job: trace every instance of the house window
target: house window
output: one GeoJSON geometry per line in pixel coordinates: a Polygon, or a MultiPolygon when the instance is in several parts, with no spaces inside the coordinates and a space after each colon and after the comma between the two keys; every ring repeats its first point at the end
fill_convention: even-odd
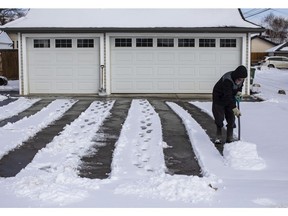
{"type": "Polygon", "coordinates": [[[195,39],[178,39],[178,47],[195,47],[195,39]]]}
{"type": "Polygon", "coordinates": [[[55,42],[55,47],[58,48],[71,48],[72,46],[72,39],[56,39],[55,42]]]}
{"type": "Polygon", "coordinates": [[[161,39],[157,39],[157,47],[174,47],[174,39],[165,39],[167,38],[163,39],[159,38],[161,39]]]}
{"type": "Polygon", "coordinates": [[[136,47],[153,47],[153,39],[151,38],[137,38],[136,41],[136,47]]]}
{"type": "Polygon", "coordinates": [[[199,47],[215,47],[216,45],[216,39],[199,39],[199,47]]]}
{"type": "Polygon", "coordinates": [[[34,42],[34,48],[50,48],[50,40],[48,39],[34,39],[33,44],[34,42]]]}
{"type": "Polygon", "coordinates": [[[236,39],[220,39],[220,47],[236,47],[236,39]]]}
{"type": "Polygon", "coordinates": [[[115,47],[132,47],[132,39],[130,38],[116,38],[115,41],[115,47]]]}
{"type": "Polygon", "coordinates": [[[93,48],[94,46],[94,39],[77,39],[77,48],[93,48]]]}

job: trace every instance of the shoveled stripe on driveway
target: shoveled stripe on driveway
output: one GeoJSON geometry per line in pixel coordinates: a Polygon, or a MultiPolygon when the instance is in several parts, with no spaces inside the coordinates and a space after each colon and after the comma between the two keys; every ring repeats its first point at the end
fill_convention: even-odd
{"type": "Polygon", "coordinates": [[[200,167],[197,160],[188,136],[186,129],[178,115],[173,112],[165,103],[165,101],[151,99],[149,101],[159,115],[161,121],[163,137],[163,141],[167,143],[170,148],[164,148],[164,154],[166,166],[171,174],[193,175],[202,176],[200,167]]]}
{"type": "Polygon", "coordinates": [[[34,104],[30,107],[17,115],[11,117],[0,121],[0,127],[2,127],[8,123],[13,123],[20,120],[21,119],[25,117],[28,117],[35,114],[36,113],[53,101],[53,99],[42,99],[34,104]]]}
{"type": "Polygon", "coordinates": [[[90,154],[86,155],[81,158],[81,163],[78,169],[79,173],[78,176],[93,179],[103,179],[108,178],[111,171],[111,166],[113,154],[115,148],[115,144],[119,138],[122,127],[128,114],[129,108],[131,103],[131,99],[119,99],[115,101],[114,105],[110,111],[111,115],[107,117],[104,121],[102,125],[96,133],[102,136],[95,136],[95,144],[89,150],[90,154]]]}
{"type": "Polygon", "coordinates": [[[33,137],[24,143],[19,147],[12,150],[2,157],[0,161],[0,177],[14,177],[33,160],[38,151],[45,147],[49,143],[53,140],[53,138],[59,134],[67,124],[71,123],[75,119],[84,111],[88,108],[92,101],[90,100],[81,100],[76,103],[59,119],[54,122],[44,129],[39,132],[33,137]]]}
{"type": "MultiPolygon", "coordinates": [[[[189,113],[198,123],[205,131],[206,133],[209,137],[211,141],[211,144],[213,144],[216,137],[216,127],[214,121],[214,119],[209,115],[196,106],[190,103],[183,101],[175,101],[175,103],[176,103],[189,113]]],[[[222,156],[223,154],[224,144],[214,144],[216,148],[219,152],[222,156]]],[[[224,140],[224,135],[225,137],[226,131],[224,127],[222,130],[222,136],[223,134],[222,140],[224,140]]]]}

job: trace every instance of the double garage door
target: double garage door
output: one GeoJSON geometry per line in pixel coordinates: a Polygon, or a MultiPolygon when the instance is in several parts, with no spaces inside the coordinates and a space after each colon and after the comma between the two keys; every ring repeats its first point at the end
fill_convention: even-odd
{"type": "MultiPolygon", "coordinates": [[[[115,93],[211,93],[213,86],[222,74],[237,67],[241,62],[242,54],[242,47],[241,38],[234,37],[228,38],[214,37],[159,37],[146,35],[145,37],[122,37],[110,37],[110,52],[105,52],[106,64],[110,65],[110,78],[105,80],[106,84],[109,86],[108,92],[115,93]]],[[[50,36],[46,38],[42,37],[31,37],[27,38],[27,65],[28,93],[77,94],[97,94],[99,87],[100,54],[99,37],[65,36],[50,36]]]]}
{"type": "Polygon", "coordinates": [[[184,37],[180,38],[172,37],[113,37],[110,42],[111,44],[111,89],[112,93],[211,93],[213,86],[222,74],[237,67],[241,61],[241,48],[242,50],[241,38],[208,38],[184,37]]]}
{"type": "Polygon", "coordinates": [[[27,59],[28,65],[28,89],[29,93],[43,93],[84,94],[94,94],[98,93],[99,85],[99,38],[75,37],[64,37],[46,38],[40,37],[42,38],[28,38],[27,41],[28,55],[27,59]]]}

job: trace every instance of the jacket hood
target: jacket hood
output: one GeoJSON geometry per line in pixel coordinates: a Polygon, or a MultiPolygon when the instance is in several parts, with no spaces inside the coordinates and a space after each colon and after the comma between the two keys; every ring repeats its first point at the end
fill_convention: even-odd
{"type": "Polygon", "coordinates": [[[234,81],[239,78],[246,78],[248,74],[247,71],[247,70],[245,66],[242,65],[238,67],[231,73],[231,76],[234,81]]]}

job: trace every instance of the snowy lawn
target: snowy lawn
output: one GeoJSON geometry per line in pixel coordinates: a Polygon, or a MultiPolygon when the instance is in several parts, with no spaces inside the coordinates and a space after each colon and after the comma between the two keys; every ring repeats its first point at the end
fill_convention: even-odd
{"type": "MultiPolygon", "coordinates": [[[[15,177],[11,178],[0,178],[0,207],[188,207],[247,207],[288,207],[288,147],[286,139],[288,115],[288,95],[277,95],[278,89],[285,89],[287,94],[288,78],[288,70],[271,69],[263,71],[256,71],[254,82],[261,85],[258,96],[267,101],[261,102],[241,102],[241,141],[225,145],[223,158],[211,142],[206,133],[188,113],[176,104],[168,101],[167,105],[182,119],[185,126],[203,173],[203,177],[166,174],[162,148],[170,148],[162,139],[162,131],[159,117],[147,99],[140,99],[133,100],[114,152],[110,178],[104,180],[80,178],[77,174],[77,167],[80,162],[80,157],[88,151],[92,140],[96,136],[102,136],[96,132],[108,114],[115,101],[111,101],[104,106],[103,102],[95,100],[82,115],[64,128],[63,132],[37,154],[32,162],[15,177]]],[[[54,119],[47,121],[40,114],[46,110],[48,120],[51,113],[61,113],[74,101],[63,102],[67,104],[60,109],[56,108],[50,110],[51,105],[33,116],[0,128],[0,149],[1,155],[20,144],[16,135],[10,135],[9,128],[16,134],[29,133],[31,126],[17,127],[24,121],[38,130],[42,129],[41,122],[46,125],[54,119]]],[[[211,102],[204,102],[190,101],[205,111],[211,114],[211,102]]],[[[13,112],[13,108],[9,108],[9,112],[13,112]]],[[[28,139],[24,136],[21,140],[28,139]]],[[[55,105],[61,102],[57,100],[55,105]]]]}

